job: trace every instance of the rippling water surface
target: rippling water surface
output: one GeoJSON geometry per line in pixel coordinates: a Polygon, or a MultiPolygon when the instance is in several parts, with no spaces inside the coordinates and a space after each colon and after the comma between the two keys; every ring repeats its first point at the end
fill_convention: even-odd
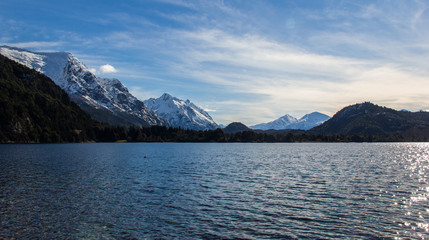
{"type": "Polygon", "coordinates": [[[0,238],[13,239],[158,239],[257,239],[320,238],[324,239],[353,238],[429,238],[429,143],[365,144],[192,144],[168,143],[100,144],[0,145],[0,238]]]}

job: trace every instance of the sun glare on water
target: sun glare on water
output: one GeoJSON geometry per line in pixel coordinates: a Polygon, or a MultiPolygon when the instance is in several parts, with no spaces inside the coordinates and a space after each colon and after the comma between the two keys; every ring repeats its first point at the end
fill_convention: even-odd
{"type": "Polygon", "coordinates": [[[425,240],[425,235],[421,232],[429,233],[429,208],[428,210],[429,186],[428,180],[429,172],[429,143],[417,143],[407,145],[407,152],[404,151],[400,157],[404,164],[404,166],[409,172],[409,177],[417,180],[415,185],[409,187],[410,196],[407,198],[403,198],[400,204],[405,216],[404,218],[409,220],[399,224],[406,227],[414,232],[418,232],[417,236],[425,240]]]}

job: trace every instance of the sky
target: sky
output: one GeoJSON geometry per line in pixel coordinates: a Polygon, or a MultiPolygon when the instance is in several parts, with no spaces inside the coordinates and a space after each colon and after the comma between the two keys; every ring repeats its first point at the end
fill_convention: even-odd
{"type": "Polygon", "coordinates": [[[19,47],[34,51],[70,51],[98,76],[119,79],[140,100],[161,96],[165,92],[184,100],[188,99],[209,112],[217,123],[227,124],[236,120],[250,125],[271,121],[287,114],[297,117],[316,111],[332,115],[346,106],[367,101],[399,110],[404,109],[415,111],[429,109],[429,0],[361,0],[357,1],[351,0],[225,0],[189,1],[181,0],[123,1],[1,0],[0,5],[0,44],[19,47]]]}

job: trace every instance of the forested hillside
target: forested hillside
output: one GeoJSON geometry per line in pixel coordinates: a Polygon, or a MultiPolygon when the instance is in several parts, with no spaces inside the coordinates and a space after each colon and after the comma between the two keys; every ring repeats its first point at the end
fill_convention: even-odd
{"type": "Polygon", "coordinates": [[[0,142],[69,142],[92,141],[96,139],[93,130],[99,123],[94,121],[73,102],[69,98],[68,94],[59,87],[50,79],[44,75],[34,70],[28,68],[5,57],[0,54],[0,142]]]}
{"type": "Polygon", "coordinates": [[[334,115],[332,118],[321,125],[312,129],[312,132],[324,135],[333,135],[340,134],[344,135],[379,136],[401,137],[413,141],[427,141],[429,137],[429,112],[416,112],[398,111],[385,107],[379,106],[369,102],[352,105],[344,108],[334,115]]]}

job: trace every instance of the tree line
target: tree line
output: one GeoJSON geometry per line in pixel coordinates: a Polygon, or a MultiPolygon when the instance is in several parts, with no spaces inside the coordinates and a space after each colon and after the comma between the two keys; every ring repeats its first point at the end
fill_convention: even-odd
{"type": "Polygon", "coordinates": [[[103,126],[98,126],[88,132],[89,136],[82,136],[81,139],[90,138],[97,142],[215,142],[222,143],[233,142],[264,143],[287,142],[397,142],[420,141],[426,141],[429,139],[415,137],[393,136],[386,135],[386,136],[345,135],[325,135],[308,133],[292,134],[294,133],[282,134],[259,133],[251,130],[247,131],[242,131],[234,133],[224,133],[220,128],[213,130],[198,131],[185,129],[159,126],[146,127],[134,126],[127,127],[123,126],[111,126],[105,125],[103,126]]]}

